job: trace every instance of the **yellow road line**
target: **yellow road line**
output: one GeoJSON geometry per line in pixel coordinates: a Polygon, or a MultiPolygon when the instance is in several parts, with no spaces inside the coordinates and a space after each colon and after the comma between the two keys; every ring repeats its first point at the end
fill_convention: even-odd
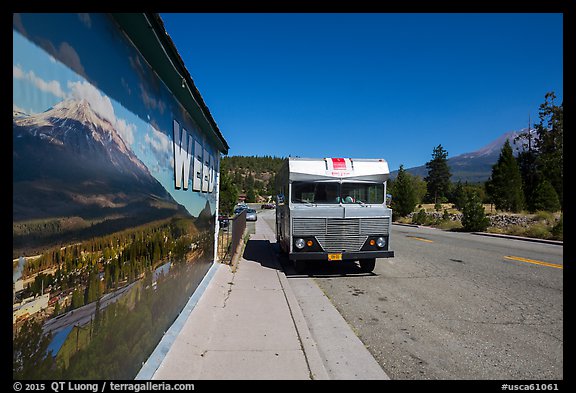
{"type": "Polygon", "coordinates": [[[408,236],[406,237],[412,238],[416,240],[422,241],[424,242],[433,243],[433,241],[428,239],[418,237],[414,236],[408,236]]]}
{"type": "Polygon", "coordinates": [[[512,256],[504,256],[505,259],[507,259],[519,261],[534,264],[551,267],[561,269],[563,269],[563,265],[549,263],[530,259],[520,257],[512,256]]]}

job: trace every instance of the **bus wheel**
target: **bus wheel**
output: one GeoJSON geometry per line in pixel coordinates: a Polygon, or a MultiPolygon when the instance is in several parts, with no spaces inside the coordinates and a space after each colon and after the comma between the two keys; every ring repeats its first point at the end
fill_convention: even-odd
{"type": "Polygon", "coordinates": [[[302,260],[295,260],[293,261],[294,267],[297,273],[301,273],[305,271],[306,269],[306,262],[302,260]]]}
{"type": "Polygon", "coordinates": [[[376,259],[374,258],[370,259],[364,259],[359,261],[361,271],[364,272],[371,272],[374,270],[375,266],[376,259]]]}

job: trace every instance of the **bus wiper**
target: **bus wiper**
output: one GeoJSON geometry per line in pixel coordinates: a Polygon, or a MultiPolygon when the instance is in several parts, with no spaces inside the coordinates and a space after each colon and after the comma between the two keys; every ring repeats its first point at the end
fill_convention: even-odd
{"type": "Polygon", "coordinates": [[[367,207],[368,205],[364,203],[364,202],[360,200],[356,200],[355,203],[358,204],[359,204],[364,207],[367,207]]]}

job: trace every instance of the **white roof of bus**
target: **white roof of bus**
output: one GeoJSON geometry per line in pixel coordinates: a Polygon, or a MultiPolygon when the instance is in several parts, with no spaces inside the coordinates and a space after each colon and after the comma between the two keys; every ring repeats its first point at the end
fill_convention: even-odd
{"type": "Polygon", "coordinates": [[[289,179],[295,181],[308,181],[331,180],[341,179],[344,181],[358,181],[383,182],[387,180],[389,176],[389,169],[387,161],[383,159],[332,158],[309,158],[289,157],[289,179]]]}

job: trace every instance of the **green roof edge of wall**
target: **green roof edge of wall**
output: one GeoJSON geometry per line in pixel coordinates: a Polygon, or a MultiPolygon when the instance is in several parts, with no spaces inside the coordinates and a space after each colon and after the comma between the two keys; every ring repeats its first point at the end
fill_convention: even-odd
{"type": "Polygon", "coordinates": [[[216,145],[219,151],[224,154],[228,154],[229,147],[196,86],[193,81],[175,45],[165,29],[164,24],[159,14],[155,13],[112,13],[111,15],[162,80],[202,129],[207,132],[208,136],[216,145]],[[182,78],[189,88],[182,88],[182,78]]]}

